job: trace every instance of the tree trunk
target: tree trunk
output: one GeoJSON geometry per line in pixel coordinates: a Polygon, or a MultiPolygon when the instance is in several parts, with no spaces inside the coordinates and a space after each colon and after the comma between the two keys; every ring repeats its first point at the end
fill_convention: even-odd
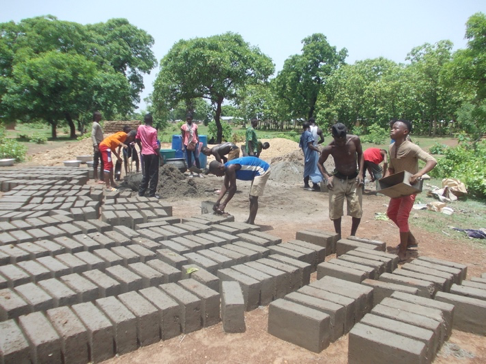
{"type": "Polygon", "coordinates": [[[47,121],[51,124],[51,135],[52,139],[57,139],[57,131],[56,129],[57,123],[51,120],[47,121]]]}
{"type": "Polygon", "coordinates": [[[216,104],[215,121],[217,128],[217,132],[216,143],[218,144],[222,143],[222,135],[223,137],[222,129],[221,120],[220,122],[221,113],[222,109],[221,108],[223,100],[223,98],[219,98],[216,104]]]}
{"type": "Polygon", "coordinates": [[[70,130],[70,137],[71,139],[75,139],[76,137],[76,129],[74,123],[70,114],[68,113],[66,113],[65,116],[69,126],[70,130]]]}

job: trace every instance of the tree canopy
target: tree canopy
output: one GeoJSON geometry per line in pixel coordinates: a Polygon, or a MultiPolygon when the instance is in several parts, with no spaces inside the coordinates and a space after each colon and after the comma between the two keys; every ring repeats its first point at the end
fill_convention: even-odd
{"type": "Polygon", "coordinates": [[[196,38],[189,40],[181,40],[175,44],[164,58],[160,61],[160,71],[154,84],[154,91],[152,97],[153,106],[158,115],[165,115],[181,101],[186,102],[188,109],[191,109],[191,99],[204,98],[212,104],[215,111],[214,118],[218,129],[217,138],[218,144],[222,139],[222,129],[220,119],[223,100],[234,100],[240,92],[250,85],[263,84],[274,71],[274,66],[270,58],[262,53],[258,47],[254,47],[245,42],[239,34],[229,32],[221,35],[217,35],[205,38],[196,38]]]}
{"type": "Polygon", "coordinates": [[[150,48],[153,44],[153,38],[144,31],[133,26],[125,19],[111,19],[105,23],[86,25],[58,20],[54,15],[25,19],[18,23],[10,22],[0,24],[0,113],[7,121],[19,118],[31,120],[44,120],[52,125],[52,136],[56,138],[56,125],[62,120],[66,120],[70,128],[70,136],[75,138],[75,128],[73,120],[79,119],[95,110],[101,110],[106,117],[111,117],[116,114],[124,115],[132,111],[138,103],[143,86],[142,73],[148,73],[156,64],[156,60],[150,48]]]}

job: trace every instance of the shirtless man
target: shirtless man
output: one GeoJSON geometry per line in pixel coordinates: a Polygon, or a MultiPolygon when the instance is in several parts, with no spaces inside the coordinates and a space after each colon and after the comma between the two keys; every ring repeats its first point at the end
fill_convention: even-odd
{"type": "Polygon", "coordinates": [[[217,161],[221,163],[221,162],[225,163],[229,160],[235,159],[239,157],[239,148],[235,144],[230,142],[226,142],[215,146],[213,148],[203,147],[201,152],[207,156],[213,155],[217,161]],[[225,156],[228,155],[228,157],[225,156]]]}
{"type": "Polygon", "coordinates": [[[351,236],[355,236],[362,216],[362,200],[363,168],[364,164],[362,148],[359,137],[355,135],[347,135],[347,131],[345,125],[340,122],[332,126],[332,131],[333,141],[322,150],[321,155],[318,162],[318,166],[321,173],[327,180],[327,186],[329,190],[329,216],[334,224],[335,231],[341,239],[341,219],[343,215],[343,206],[345,196],[347,201],[347,212],[352,218],[351,236]],[[335,171],[331,174],[326,171],[324,164],[330,154],[335,160],[335,171]]]}

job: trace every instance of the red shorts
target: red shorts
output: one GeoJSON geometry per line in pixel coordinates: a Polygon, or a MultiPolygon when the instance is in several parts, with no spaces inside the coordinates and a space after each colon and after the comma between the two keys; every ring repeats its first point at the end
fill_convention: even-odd
{"type": "Polygon", "coordinates": [[[400,232],[410,232],[408,221],[411,209],[412,209],[416,197],[416,193],[412,195],[398,198],[392,198],[389,203],[387,211],[387,215],[399,228],[400,232]]]}
{"type": "Polygon", "coordinates": [[[104,145],[99,145],[99,151],[101,152],[101,156],[103,161],[103,166],[104,172],[110,172],[113,170],[113,166],[111,154],[111,149],[104,145]]]}

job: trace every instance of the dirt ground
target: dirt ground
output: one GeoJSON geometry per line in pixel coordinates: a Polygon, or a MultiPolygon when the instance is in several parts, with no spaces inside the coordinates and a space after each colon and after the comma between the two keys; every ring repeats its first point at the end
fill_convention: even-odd
{"type": "MultiPolygon", "coordinates": [[[[344,336],[318,355],[274,337],[267,333],[267,323],[268,307],[261,307],[245,314],[247,331],[242,334],[225,334],[220,324],[146,347],[125,355],[105,361],[110,364],[157,363],[302,363],[310,362],[347,363],[348,336],[344,336]]],[[[256,221],[262,231],[278,236],[285,241],[294,240],[297,231],[313,227],[333,232],[333,226],[328,217],[328,193],[307,191],[302,188],[301,173],[298,169],[299,153],[297,143],[282,139],[271,139],[271,148],[262,152],[262,158],[270,162],[274,158],[293,153],[282,159],[295,162],[286,172],[268,182],[264,194],[259,200],[259,209],[256,221]]],[[[471,240],[455,241],[444,234],[433,234],[414,227],[413,220],[420,219],[424,211],[415,211],[411,219],[412,229],[420,245],[418,254],[468,264],[468,278],[486,272],[486,249],[471,240]]],[[[390,246],[398,245],[398,230],[390,221],[375,220],[375,213],[384,213],[389,199],[384,196],[377,196],[369,185],[363,197],[364,215],[357,233],[360,237],[384,241],[390,246]]],[[[437,357],[434,363],[486,363],[486,338],[454,330],[452,335],[437,357]]],[[[215,201],[217,197],[215,191],[221,187],[222,178],[212,176],[194,177],[191,184],[200,186],[201,193],[188,196],[161,196],[172,204],[174,216],[194,216],[200,213],[201,202],[206,200],[215,201]]],[[[58,144],[54,150],[52,145],[40,146],[29,151],[31,160],[18,166],[37,165],[62,165],[62,161],[72,159],[79,155],[92,155],[89,139],[71,144],[68,149],[58,144]]],[[[227,207],[227,212],[235,216],[236,221],[247,220],[249,183],[239,181],[237,193],[227,207]]],[[[351,217],[343,217],[343,237],[348,236],[351,226],[351,217]]],[[[181,184],[191,179],[186,174],[181,184]]],[[[171,148],[168,144],[162,148],[171,148]]]]}

